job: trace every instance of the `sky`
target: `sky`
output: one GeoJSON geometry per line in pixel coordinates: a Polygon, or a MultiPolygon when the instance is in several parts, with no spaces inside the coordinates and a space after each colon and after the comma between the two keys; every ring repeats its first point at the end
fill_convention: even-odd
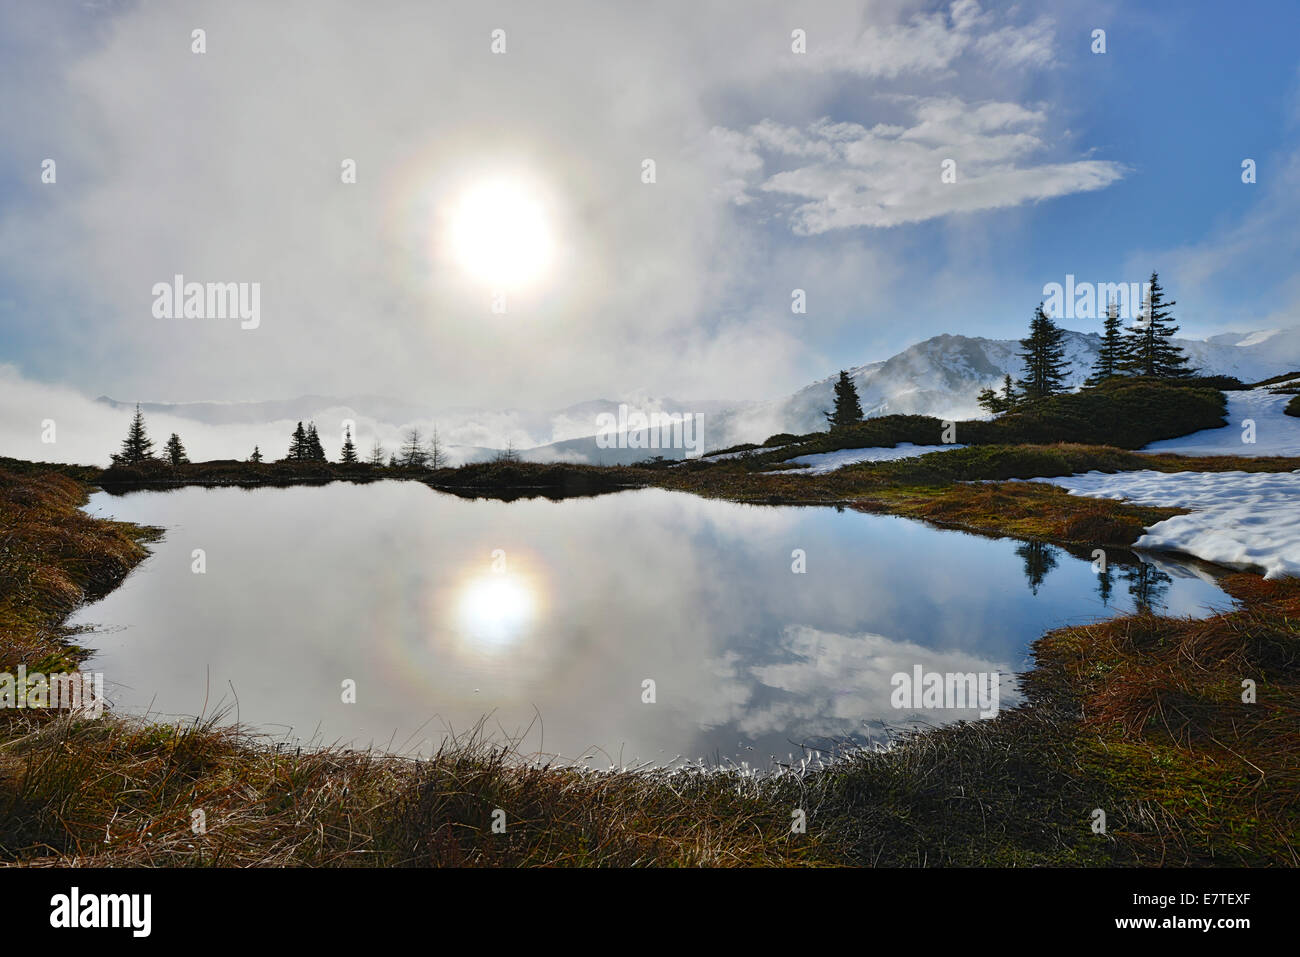
{"type": "Polygon", "coordinates": [[[1300,282],[1294,274],[1300,206],[1300,83],[1295,46],[1300,9],[1292,2],[1011,3],[907,0],[798,2],[521,3],[300,0],[167,3],[54,1],[0,7],[0,359],[8,381],[130,401],[244,400],[376,393],[437,407],[546,408],[636,393],[691,399],[768,399],[940,333],[1016,338],[1052,281],[1140,282],[1157,269],[1187,336],[1295,325],[1300,314],[1300,282]],[[185,281],[258,284],[258,320],[158,315],[156,285],[185,281]],[[507,237],[480,234],[483,190],[507,198],[507,237]],[[473,256],[497,255],[512,242],[528,268],[487,276],[473,256]],[[806,313],[791,311],[793,290],[804,290],[806,313]],[[1242,182],[1245,159],[1254,160],[1256,182],[1242,182]]]}

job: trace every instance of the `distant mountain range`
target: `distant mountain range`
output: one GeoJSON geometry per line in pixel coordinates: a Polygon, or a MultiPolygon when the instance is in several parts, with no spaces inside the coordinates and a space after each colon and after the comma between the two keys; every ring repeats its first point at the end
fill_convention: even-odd
{"type": "MultiPolygon", "coordinates": [[[[142,409],[214,425],[250,425],[313,419],[324,424],[351,417],[357,421],[358,447],[368,449],[368,432],[387,437],[390,447],[402,429],[414,425],[426,433],[435,423],[455,462],[489,459],[509,443],[527,460],[622,464],[661,454],[667,458],[682,458],[681,449],[600,448],[595,437],[600,415],[618,416],[620,400],[594,400],[547,412],[453,408],[434,412],[414,404],[377,396],[334,397],[309,395],[292,399],[246,402],[142,403],[142,409]]],[[[1020,376],[1019,341],[945,334],[924,340],[887,359],[849,369],[868,415],[907,413],[957,419],[981,416],[976,397],[981,388],[1000,385],[1004,375],[1020,376]]],[[[805,433],[826,428],[822,412],[832,406],[834,374],[779,399],[739,402],[713,400],[696,402],[636,397],[623,400],[631,408],[646,413],[703,414],[704,446],[713,450],[745,442],[759,442],[779,432],[805,433]]],[[[1246,334],[1229,333],[1202,340],[1177,340],[1198,370],[1206,374],[1233,375],[1248,383],[1300,368],[1300,326],[1246,334]]],[[[1065,332],[1070,385],[1081,385],[1093,366],[1102,340],[1097,333],[1065,332]]],[[[102,396],[97,401],[124,410],[134,405],[102,396]]]]}

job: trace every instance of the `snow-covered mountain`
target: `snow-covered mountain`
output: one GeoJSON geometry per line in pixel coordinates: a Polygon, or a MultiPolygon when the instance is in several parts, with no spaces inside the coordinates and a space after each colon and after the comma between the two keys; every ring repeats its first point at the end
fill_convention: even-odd
{"type": "MultiPolygon", "coordinates": [[[[980,389],[999,386],[1006,373],[1018,378],[1022,373],[1019,341],[943,334],[920,342],[886,360],[850,369],[865,412],[871,415],[902,413],[957,419],[979,416],[982,412],[976,400],[980,389]]],[[[1177,339],[1200,373],[1236,376],[1248,383],[1300,368],[1300,327],[1246,334],[1230,333],[1203,340],[1177,339]]],[[[709,443],[715,447],[762,439],[782,431],[801,433],[825,428],[822,412],[833,405],[834,375],[807,386],[788,397],[765,403],[756,403],[709,422],[725,441],[709,443]]],[[[1064,345],[1070,366],[1067,381],[1072,386],[1079,385],[1090,375],[1102,341],[1098,334],[1066,331],[1064,345]]]]}
{"type": "MultiPolygon", "coordinates": [[[[887,359],[849,369],[867,416],[916,413],[957,420],[982,415],[976,399],[981,388],[1000,386],[1006,373],[1018,378],[1022,372],[1019,341],[945,334],[924,340],[887,359]]],[[[706,448],[717,449],[747,442],[760,442],[783,431],[798,434],[825,429],[823,411],[831,409],[836,373],[780,399],[739,404],[729,409],[705,415],[704,430],[706,448]]],[[[1232,375],[1248,383],[1300,368],[1300,327],[1249,333],[1228,333],[1205,340],[1177,339],[1196,369],[1204,374],[1232,375]]],[[[562,450],[563,458],[612,464],[661,453],[668,459],[682,456],[673,450],[648,452],[597,450],[593,440],[572,439],[556,445],[532,450],[526,455],[541,460],[562,450]]],[[[1072,386],[1081,385],[1091,372],[1101,344],[1100,334],[1066,331],[1064,345],[1070,366],[1067,381],[1072,386]]]]}
{"type": "MultiPolygon", "coordinates": [[[[784,397],[760,402],[678,401],[641,395],[618,400],[594,400],[551,411],[488,410],[461,408],[432,411],[410,403],[374,396],[335,397],[311,396],[269,402],[144,404],[144,410],[227,428],[276,423],[276,443],[296,419],[315,419],[326,437],[345,419],[355,420],[358,447],[364,452],[377,437],[389,451],[400,444],[402,432],[414,425],[426,435],[435,423],[452,463],[485,460],[509,444],[526,460],[624,464],[658,454],[670,459],[685,457],[682,449],[600,448],[595,437],[602,416],[617,416],[622,402],[637,411],[703,415],[703,448],[718,449],[746,442],[759,442],[779,432],[804,433],[826,428],[822,412],[832,406],[834,374],[784,397]]],[[[924,340],[887,359],[849,369],[868,416],[907,412],[961,420],[982,414],[975,399],[982,388],[999,386],[1005,375],[1020,376],[1019,341],[945,334],[924,340]]],[[[1196,369],[1206,374],[1233,375],[1248,383],[1300,368],[1300,326],[1252,333],[1227,333],[1204,340],[1178,339],[1196,369]]],[[[1097,333],[1065,332],[1070,385],[1079,385],[1089,375],[1102,341],[1097,333]]],[[[101,396],[99,403],[125,410],[129,404],[101,396]]]]}

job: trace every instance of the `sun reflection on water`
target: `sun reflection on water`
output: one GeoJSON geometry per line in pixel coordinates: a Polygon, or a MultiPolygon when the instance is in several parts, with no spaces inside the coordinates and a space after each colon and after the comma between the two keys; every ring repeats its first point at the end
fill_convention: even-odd
{"type": "Polygon", "coordinates": [[[480,649],[502,648],[514,644],[531,630],[536,618],[538,600],[532,585],[520,575],[506,572],[493,572],[472,580],[462,588],[457,608],[457,620],[461,636],[480,649]]]}

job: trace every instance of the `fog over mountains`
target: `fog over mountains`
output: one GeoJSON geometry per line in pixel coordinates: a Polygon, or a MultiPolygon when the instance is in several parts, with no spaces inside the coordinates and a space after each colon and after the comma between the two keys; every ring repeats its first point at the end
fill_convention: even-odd
{"type": "MultiPolygon", "coordinates": [[[[754,401],[680,401],[635,394],[619,400],[593,400],[546,412],[452,408],[434,412],[414,404],[377,396],[336,397],[309,395],[293,399],[249,402],[141,403],[147,414],[199,423],[225,435],[243,434],[249,448],[237,456],[244,458],[255,440],[263,442],[263,452],[274,458],[284,453],[273,437],[286,441],[295,421],[315,419],[330,456],[337,455],[343,421],[353,420],[357,445],[364,457],[377,437],[388,452],[397,447],[405,430],[413,426],[427,435],[435,425],[453,463],[483,460],[510,444],[527,460],[618,464],[661,454],[668,458],[682,458],[681,449],[600,448],[595,438],[600,415],[618,415],[620,402],[641,413],[702,414],[705,449],[717,449],[745,442],[759,442],[779,432],[802,433],[826,428],[821,412],[830,408],[836,372],[783,398],[754,401]]],[[[976,397],[981,388],[1000,385],[1005,374],[1020,375],[1019,341],[942,334],[925,340],[887,359],[850,368],[867,415],[910,413],[957,419],[981,416],[976,397]]],[[[1252,333],[1227,333],[1204,340],[1178,339],[1197,369],[1207,374],[1234,375],[1247,383],[1300,368],[1300,326],[1252,333]]],[[[1082,384],[1093,364],[1101,342],[1099,334],[1066,331],[1071,386],[1082,384]]],[[[197,434],[187,440],[196,457],[222,457],[236,454],[224,449],[205,449],[197,434]]],[[[98,404],[126,412],[134,403],[100,396],[98,404]]]]}

